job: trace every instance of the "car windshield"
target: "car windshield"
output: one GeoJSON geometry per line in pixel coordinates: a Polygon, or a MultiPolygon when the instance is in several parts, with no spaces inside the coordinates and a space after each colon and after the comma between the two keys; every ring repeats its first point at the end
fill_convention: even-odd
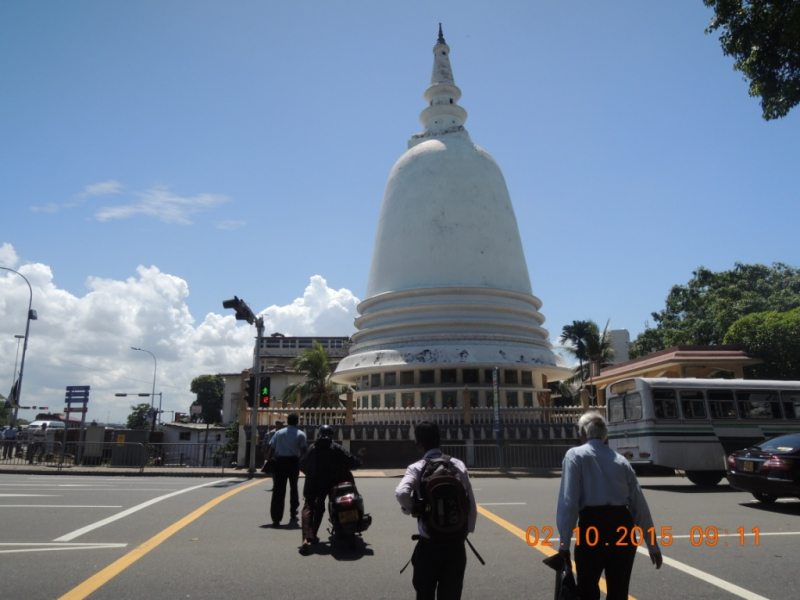
{"type": "Polygon", "coordinates": [[[800,449],[800,434],[792,434],[790,435],[780,436],[761,443],[757,446],[763,451],[774,452],[778,453],[787,452],[792,452],[800,449]]]}

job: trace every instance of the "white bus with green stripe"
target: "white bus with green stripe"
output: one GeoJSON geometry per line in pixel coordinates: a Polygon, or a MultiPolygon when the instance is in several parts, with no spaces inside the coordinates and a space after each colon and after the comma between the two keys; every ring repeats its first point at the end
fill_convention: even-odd
{"type": "Polygon", "coordinates": [[[608,389],[606,404],[610,447],[627,458],[635,466],[651,465],[684,471],[688,479],[698,485],[715,485],[725,476],[726,456],[732,452],[779,435],[800,432],[800,381],[699,379],[633,378],[614,383],[608,389]]]}

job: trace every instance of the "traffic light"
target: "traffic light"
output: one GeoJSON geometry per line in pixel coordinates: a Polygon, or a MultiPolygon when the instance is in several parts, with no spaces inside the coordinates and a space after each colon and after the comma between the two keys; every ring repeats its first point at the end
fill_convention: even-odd
{"type": "Polygon", "coordinates": [[[242,397],[247,403],[249,407],[253,407],[253,401],[255,389],[255,376],[251,376],[244,381],[244,387],[242,391],[242,397]]]}
{"type": "Polygon", "coordinates": [[[243,320],[253,324],[255,321],[255,316],[244,300],[240,299],[236,296],[231,299],[223,301],[223,308],[228,309],[232,309],[236,311],[236,315],[235,316],[236,320],[243,320]]]}
{"type": "Polygon", "coordinates": [[[270,405],[270,388],[271,378],[268,376],[262,376],[260,382],[260,402],[259,406],[262,408],[268,408],[270,405]]]}

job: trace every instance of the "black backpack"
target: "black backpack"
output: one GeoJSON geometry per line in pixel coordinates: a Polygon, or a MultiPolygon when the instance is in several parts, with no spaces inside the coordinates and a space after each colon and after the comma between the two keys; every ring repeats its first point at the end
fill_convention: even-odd
{"type": "Polygon", "coordinates": [[[468,522],[470,503],[459,471],[449,456],[443,455],[438,458],[427,458],[420,477],[420,505],[418,509],[418,518],[422,521],[431,540],[436,541],[444,541],[465,540],[468,534],[468,522]]]}

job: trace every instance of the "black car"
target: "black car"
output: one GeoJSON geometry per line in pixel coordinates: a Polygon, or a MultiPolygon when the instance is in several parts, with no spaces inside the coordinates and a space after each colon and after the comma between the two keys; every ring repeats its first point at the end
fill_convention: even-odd
{"type": "Polygon", "coordinates": [[[789,434],[767,440],[749,448],[732,453],[727,460],[727,478],[731,486],[737,489],[751,493],[760,502],[771,503],[780,497],[800,497],[800,434],[789,434]]]}

